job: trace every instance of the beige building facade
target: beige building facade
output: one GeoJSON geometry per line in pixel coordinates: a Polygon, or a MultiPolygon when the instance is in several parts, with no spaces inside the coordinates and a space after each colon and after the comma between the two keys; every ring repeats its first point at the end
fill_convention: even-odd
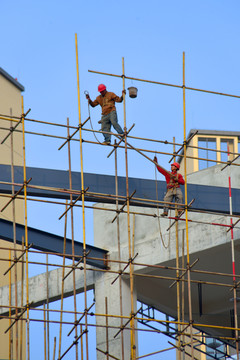
{"type": "MultiPolygon", "coordinates": [[[[226,162],[228,159],[227,151],[229,150],[229,159],[232,160],[237,156],[238,150],[238,144],[240,140],[240,132],[228,131],[205,130],[195,129],[191,129],[187,137],[187,153],[186,151],[187,159],[187,174],[188,174],[205,169],[205,168],[213,166],[222,162],[226,162]]],[[[178,159],[179,164],[180,162],[180,172],[184,175],[184,171],[183,150],[178,159]]]]}
{"type": "MultiPolygon", "coordinates": [[[[0,100],[0,112],[1,116],[0,123],[0,143],[17,123],[22,113],[22,94],[24,87],[15,79],[0,67],[0,89],[1,93],[0,100]],[[9,116],[12,116],[12,121],[9,120],[9,116]]],[[[4,334],[12,322],[8,319],[2,319],[0,323],[0,360],[5,359],[13,359],[20,358],[20,347],[22,350],[22,358],[26,359],[26,334],[25,323],[18,321],[12,328],[12,330],[4,334]],[[18,349],[18,357],[16,354],[16,349],[18,349]]],[[[9,285],[9,293],[16,290],[14,286],[15,282],[20,280],[19,275],[22,271],[22,266],[20,263],[16,265],[5,276],[4,274],[9,267],[15,256],[18,257],[21,253],[16,251],[14,255],[14,244],[0,239],[1,254],[0,271],[0,287],[9,285]],[[10,290],[10,282],[12,285],[10,290]]],[[[20,123],[17,127],[17,131],[13,131],[3,144],[0,145],[1,153],[1,164],[14,165],[23,166],[23,148],[22,127],[20,123]]],[[[0,217],[9,221],[13,221],[14,217],[17,223],[24,224],[24,204],[22,200],[17,199],[8,206],[5,210],[0,212],[0,217]]],[[[0,209],[9,201],[9,195],[1,194],[0,199],[0,209]]],[[[11,306],[21,306],[21,304],[9,304],[11,306]]],[[[17,245],[15,249],[20,251],[21,247],[17,245]]],[[[14,188],[15,192],[20,188],[14,188]]],[[[15,317],[14,313],[10,316],[15,317]]]]}

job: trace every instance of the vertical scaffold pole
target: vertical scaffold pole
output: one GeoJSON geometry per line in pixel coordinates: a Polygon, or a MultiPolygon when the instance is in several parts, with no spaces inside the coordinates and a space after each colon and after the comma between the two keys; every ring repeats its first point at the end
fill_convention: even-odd
{"type": "MultiPolygon", "coordinates": [[[[126,117],[126,113],[125,94],[123,94],[123,99],[124,117],[124,121],[125,143],[125,155],[126,177],[126,186],[127,208],[127,213],[128,235],[128,241],[129,255],[129,259],[130,265],[129,263],[130,280],[131,302],[131,318],[130,322],[131,334],[131,360],[135,360],[136,358],[135,332],[134,310],[133,291],[133,271],[132,258],[131,245],[130,222],[130,212],[129,214],[130,208],[129,194],[128,171],[128,166],[127,143],[127,138],[126,117]]],[[[123,86],[123,90],[125,90],[125,75],[124,62],[124,58],[122,58],[122,72],[123,86]]]]}
{"type": "MultiPolygon", "coordinates": [[[[175,226],[176,247],[176,268],[177,268],[176,272],[177,284],[176,283],[177,289],[177,308],[178,328],[178,347],[177,354],[178,360],[181,360],[180,339],[180,333],[181,327],[179,323],[181,319],[180,314],[180,292],[179,273],[179,243],[178,238],[179,240],[178,231],[178,221],[176,221],[175,226]]],[[[176,161],[175,152],[175,137],[173,137],[173,152],[174,156],[173,158],[174,162],[176,161]]],[[[177,217],[178,213],[177,205],[175,205],[175,217],[177,217]]]]}
{"type": "MultiPolygon", "coordinates": [[[[12,295],[11,286],[12,281],[11,276],[11,269],[9,272],[9,326],[11,326],[12,321],[11,317],[12,313],[11,306],[12,295]]],[[[12,359],[12,355],[13,353],[12,349],[13,341],[13,329],[11,328],[9,332],[9,359],[12,359]]],[[[9,250],[9,267],[11,267],[11,250],[9,250]]],[[[16,325],[17,327],[17,322],[16,325]]]]}
{"type": "Polygon", "coordinates": [[[190,332],[191,342],[191,355],[192,359],[194,357],[193,350],[194,350],[193,345],[193,336],[192,317],[192,313],[191,292],[190,270],[189,242],[188,233],[188,211],[187,207],[188,203],[187,194],[187,184],[186,151],[186,118],[186,101],[185,74],[185,52],[183,52],[183,106],[183,117],[184,139],[184,167],[185,189],[185,204],[186,226],[186,236],[187,258],[187,266],[188,272],[187,270],[188,280],[188,293],[189,315],[190,332]]]}
{"type": "MultiPolygon", "coordinates": [[[[73,275],[73,282],[74,308],[74,312],[75,324],[77,321],[77,310],[76,291],[76,277],[74,265],[75,263],[75,259],[74,238],[74,225],[73,210],[73,206],[71,206],[73,203],[73,196],[74,195],[70,194],[71,218],[71,225],[72,245],[72,255],[73,275]]],[[[71,150],[70,141],[68,141],[68,152],[69,172],[69,187],[71,191],[72,189],[72,181],[71,160],[71,150]]],[[[70,135],[69,130],[69,118],[67,118],[67,137],[69,138],[70,135]]],[[[77,343],[75,347],[76,355],[76,360],[78,360],[78,345],[77,343]]],[[[77,339],[78,335],[77,326],[75,328],[75,339],[77,339]]]]}
{"type": "MultiPolygon", "coordinates": [[[[115,147],[116,145],[115,152],[115,182],[116,202],[116,209],[117,211],[119,207],[118,194],[118,167],[117,156],[117,152],[116,139],[115,141],[115,147]]],[[[117,231],[118,249],[119,269],[119,273],[122,269],[121,260],[121,253],[120,234],[120,220],[118,215],[117,218],[117,231]]],[[[120,318],[121,329],[123,326],[123,313],[122,294],[122,278],[120,275],[119,279],[119,283],[120,303],[120,311],[121,319],[120,318]]],[[[122,360],[124,360],[124,335],[122,330],[121,333],[121,340],[122,356],[122,360]]]]}
{"type": "MultiPolygon", "coordinates": [[[[238,328],[237,307],[237,298],[236,277],[235,260],[234,239],[233,229],[232,212],[232,203],[231,182],[231,169],[229,165],[228,174],[229,195],[229,211],[231,218],[230,216],[231,233],[231,248],[232,262],[233,282],[234,288],[233,286],[234,302],[234,322],[235,328],[236,346],[237,360],[239,360],[239,349],[238,336],[238,332],[237,328],[238,328]]],[[[230,161],[229,144],[227,144],[228,156],[228,161],[230,161]]]]}
{"type": "Polygon", "coordinates": [[[25,237],[26,257],[26,294],[27,314],[27,359],[30,360],[30,347],[29,340],[30,336],[29,331],[29,293],[28,272],[28,239],[27,218],[27,189],[26,168],[26,158],[25,137],[25,129],[24,108],[23,95],[22,98],[22,114],[21,118],[22,122],[22,126],[23,146],[23,160],[24,190],[24,205],[25,213],[24,211],[25,221],[25,237]]]}
{"type": "MultiPolygon", "coordinates": [[[[64,219],[65,219],[64,226],[64,235],[63,254],[63,258],[62,275],[61,294],[61,299],[60,314],[60,318],[59,337],[59,345],[58,358],[60,358],[61,354],[62,333],[62,329],[63,311],[63,307],[64,289],[64,283],[65,267],[65,263],[66,255],[65,257],[66,251],[66,245],[67,227],[67,214],[66,212],[64,219]]],[[[68,205],[68,201],[66,201],[66,205],[65,210],[67,210],[68,205]]]]}
{"type": "MultiPolygon", "coordinates": [[[[11,140],[11,170],[12,190],[12,195],[13,197],[15,192],[14,179],[15,179],[14,174],[14,140],[13,131],[10,138],[11,140]]],[[[16,248],[16,218],[15,213],[16,215],[15,203],[15,199],[13,199],[12,205],[12,209],[13,229],[13,233],[14,253],[14,259],[15,261],[17,257],[16,248]]],[[[16,318],[18,315],[18,310],[17,308],[18,304],[18,300],[17,279],[17,266],[15,266],[14,272],[15,292],[15,307],[16,307],[15,312],[16,318]]],[[[16,342],[15,352],[16,360],[18,360],[18,346],[19,338],[18,325],[18,321],[15,328],[16,330],[15,340],[16,342]]],[[[10,114],[12,117],[12,108],[10,108],[10,114]]],[[[12,127],[12,119],[10,123],[11,129],[12,127]]]]}
{"type": "Polygon", "coordinates": [[[82,217],[83,239],[83,249],[84,271],[84,291],[85,313],[85,323],[86,345],[86,360],[88,360],[88,333],[87,312],[87,295],[86,274],[86,246],[85,225],[85,203],[84,186],[83,165],[83,153],[82,142],[83,144],[82,138],[81,117],[80,96],[79,74],[78,55],[78,51],[77,34],[75,34],[75,38],[76,58],[77,78],[78,98],[78,106],[79,126],[80,148],[80,152],[81,174],[81,182],[82,204],[82,217]]]}

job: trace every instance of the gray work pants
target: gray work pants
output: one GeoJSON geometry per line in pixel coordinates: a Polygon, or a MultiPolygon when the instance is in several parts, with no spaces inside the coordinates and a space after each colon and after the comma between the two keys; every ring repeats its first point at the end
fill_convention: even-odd
{"type": "MultiPolygon", "coordinates": [[[[168,202],[183,203],[183,196],[182,192],[180,188],[170,188],[172,189],[168,189],[166,194],[163,201],[168,202]]],[[[169,205],[165,205],[163,209],[164,212],[168,213],[169,207],[169,205]]],[[[184,207],[180,207],[179,205],[178,209],[182,209],[184,207]]]]}
{"type": "MultiPolygon", "coordinates": [[[[110,132],[111,130],[111,126],[112,124],[114,128],[119,134],[123,134],[123,131],[121,127],[118,122],[117,114],[115,110],[112,111],[112,112],[106,115],[102,115],[101,120],[101,130],[104,132],[110,132]]],[[[105,141],[111,141],[111,134],[103,133],[103,135],[105,139],[105,141]]]]}

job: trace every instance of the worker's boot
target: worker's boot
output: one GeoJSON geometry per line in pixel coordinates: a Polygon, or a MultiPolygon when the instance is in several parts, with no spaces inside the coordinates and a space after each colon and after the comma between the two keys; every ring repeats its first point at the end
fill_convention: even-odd
{"type": "Polygon", "coordinates": [[[161,215],[163,217],[164,217],[168,216],[168,212],[164,211],[161,215]]]}

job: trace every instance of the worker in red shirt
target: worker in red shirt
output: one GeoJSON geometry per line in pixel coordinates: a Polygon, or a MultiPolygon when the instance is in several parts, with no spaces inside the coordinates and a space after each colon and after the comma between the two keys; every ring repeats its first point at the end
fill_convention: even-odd
{"type": "MultiPolygon", "coordinates": [[[[94,101],[91,100],[89,94],[85,94],[89,104],[93,107],[100,105],[102,108],[102,115],[100,123],[101,123],[101,130],[104,132],[110,132],[111,128],[112,124],[114,128],[119,134],[123,135],[124,133],[121,127],[118,122],[117,114],[115,104],[115,102],[119,102],[119,103],[123,101],[123,94],[126,94],[126,90],[122,90],[122,96],[120,97],[116,95],[116,94],[112,92],[107,92],[105,84],[101,84],[97,87],[100,94],[94,101]]],[[[103,143],[105,145],[109,145],[111,142],[111,134],[103,133],[105,140],[103,143]]]]}
{"type": "MultiPolygon", "coordinates": [[[[166,171],[165,169],[158,165],[156,165],[159,172],[165,176],[167,184],[167,191],[165,196],[164,199],[165,202],[172,202],[175,197],[175,203],[183,203],[183,195],[179,185],[185,185],[185,182],[182,176],[178,171],[180,167],[180,163],[175,162],[171,164],[171,172],[166,171]]],[[[168,216],[168,207],[166,204],[163,209],[163,214],[162,212],[161,216],[168,216]]],[[[178,208],[178,214],[180,214],[181,213],[183,209],[178,208]]],[[[155,155],[154,160],[157,164],[158,163],[157,158],[155,155]]]]}

